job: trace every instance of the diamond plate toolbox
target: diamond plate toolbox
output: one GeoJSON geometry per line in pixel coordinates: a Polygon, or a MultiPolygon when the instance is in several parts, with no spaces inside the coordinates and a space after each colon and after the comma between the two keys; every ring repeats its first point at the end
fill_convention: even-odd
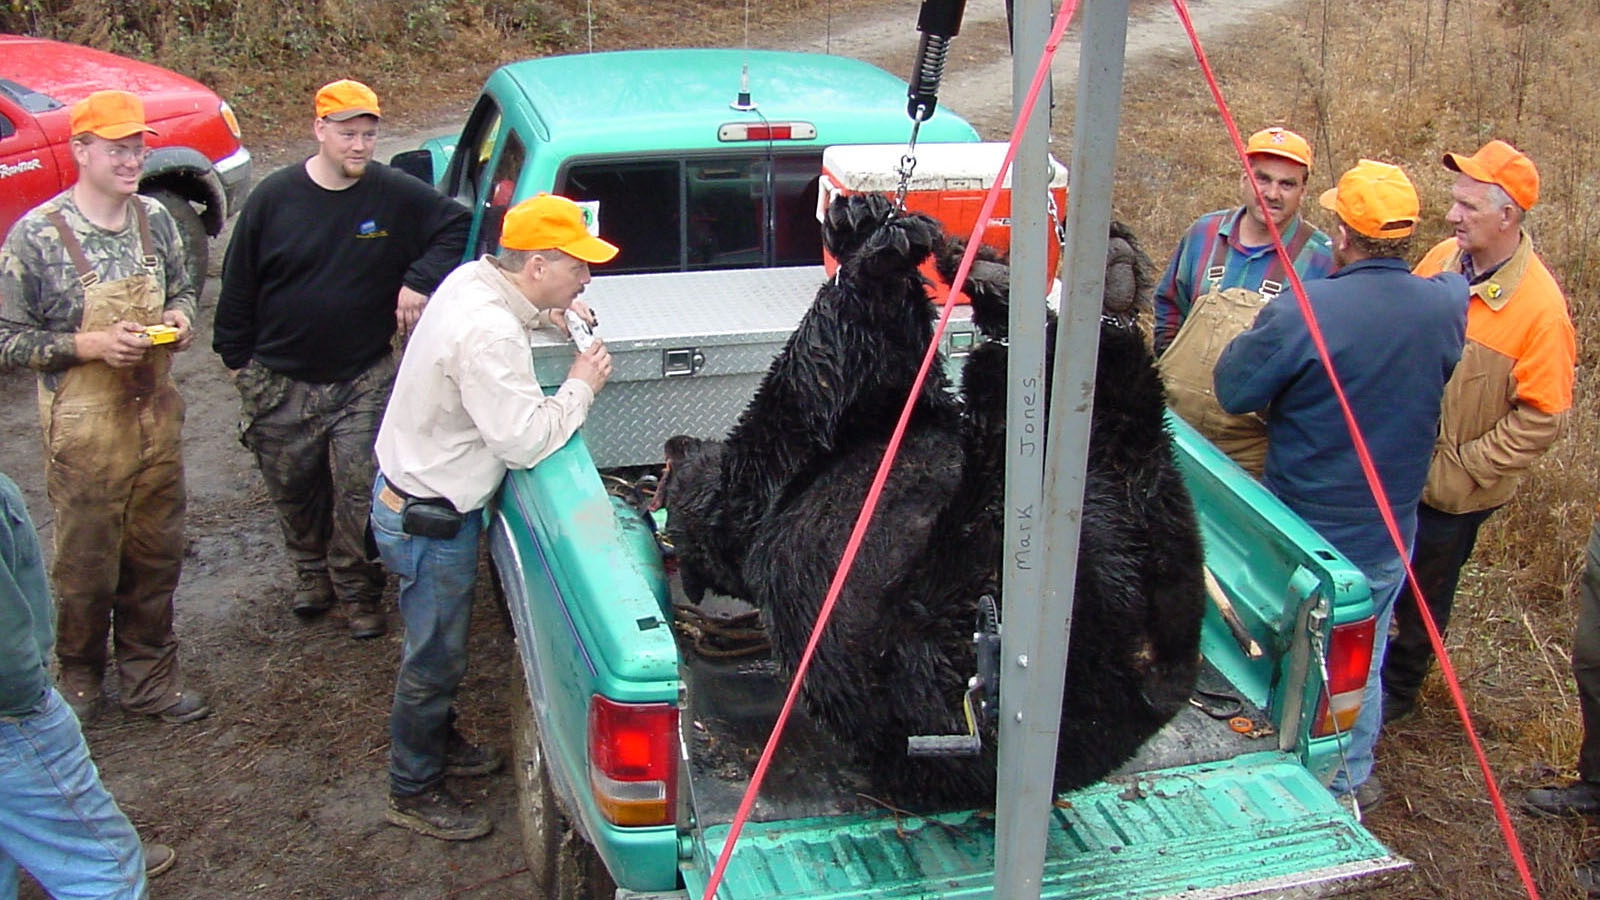
{"type": "MultiPolygon", "coordinates": [[[[753,395],[765,373],[812,302],[826,276],[821,266],[660,273],[595,277],[582,296],[599,318],[595,333],[613,354],[614,374],[598,396],[582,431],[598,468],[604,469],[661,464],[665,440],[679,434],[715,439],[725,436],[753,395]]],[[[575,348],[552,330],[544,329],[533,336],[534,371],[547,393],[559,387],[571,364],[575,348]]],[[[967,308],[957,308],[943,338],[943,349],[956,367],[972,346],[974,335],[967,308]]],[[[930,317],[939,311],[930,305],[930,317]]]]}

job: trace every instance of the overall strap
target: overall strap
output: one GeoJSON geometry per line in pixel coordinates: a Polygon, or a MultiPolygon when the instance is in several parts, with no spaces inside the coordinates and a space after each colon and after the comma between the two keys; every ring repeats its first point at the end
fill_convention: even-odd
{"type": "Polygon", "coordinates": [[[1275,252],[1264,276],[1259,290],[1261,294],[1269,298],[1281,293],[1286,285],[1287,272],[1284,262],[1285,257],[1292,263],[1302,251],[1310,239],[1314,229],[1303,221],[1298,221],[1294,237],[1284,246],[1285,253],[1281,255],[1275,252]]]}
{"type": "Polygon", "coordinates": [[[1221,282],[1226,270],[1226,260],[1230,249],[1228,238],[1221,233],[1222,225],[1229,216],[1219,216],[1210,235],[1212,242],[1212,252],[1202,273],[1202,278],[1196,294],[1203,294],[1213,289],[1213,285],[1221,282]]]}
{"type": "Polygon", "coordinates": [[[160,261],[153,251],[154,245],[148,214],[142,202],[136,197],[129,200],[135,212],[142,254],[140,261],[147,271],[153,273],[159,269],[160,261]]]}
{"type": "Polygon", "coordinates": [[[78,274],[78,280],[85,289],[99,282],[99,277],[92,269],[80,243],[59,209],[51,206],[44,213],[46,218],[56,230],[78,274]]]}

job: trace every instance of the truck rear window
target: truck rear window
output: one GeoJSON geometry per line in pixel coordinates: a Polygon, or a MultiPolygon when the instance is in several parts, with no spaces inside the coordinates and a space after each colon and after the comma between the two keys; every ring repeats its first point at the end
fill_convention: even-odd
{"type": "Polygon", "coordinates": [[[568,168],[560,193],[578,201],[598,201],[600,235],[620,248],[617,258],[606,267],[608,273],[655,272],[818,264],[821,260],[820,231],[816,216],[820,153],[769,156],[733,156],[577,164],[568,168]]]}

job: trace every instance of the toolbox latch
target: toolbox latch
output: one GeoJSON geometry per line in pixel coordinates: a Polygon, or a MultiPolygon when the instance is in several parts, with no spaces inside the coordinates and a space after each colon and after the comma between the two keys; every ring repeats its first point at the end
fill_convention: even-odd
{"type": "Polygon", "coordinates": [[[696,348],[676,348],[663,351],[662,373],[664,377],[683,377],[696,375],[704,366],[706,361],[704,354],[696,348]]]}

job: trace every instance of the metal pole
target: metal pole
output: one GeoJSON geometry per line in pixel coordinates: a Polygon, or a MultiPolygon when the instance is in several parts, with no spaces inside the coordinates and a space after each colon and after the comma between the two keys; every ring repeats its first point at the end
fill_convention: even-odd
{"type": "MultiPolygon", "coordinates": [[[[1044,842],[1032,838],[1039,831],[1040,799],[1050,797],[1053,765],[1041,769],[1034,759],[1042,753],[1052,760],[1059,716],[1027,714],[1037,670],[1025,661],[1040,658],[1039,637],[1044,629],[1038,599],[1045,552],[1041,534],[1044,448],[1044,299],[1048,283],[1046,241],[1058,241],[1047,225],[1049,96],[1036,102],[1012,167],[1011,295],[1009,326],[1005,547],[1001,575],[1005,601],[1002,638],[1002,694],[996,801],[996,898],[1039,897],[1044,842]]],[[[1017,0],[1012,9],[1013,85],[1013,121],[1020,110],[1044,49],[1051,24],[1050,0],[1017,0]]]]}
{"type": "MultiPolygon", "coordinates": [[[[1047,831],[1053,807],[1052,784],[1075,585],[1096,365],[1126,38],[1128,0],[1084,0],[1080,61],[1063,268],[1064,292],[1056,348],[1037,543],[1042,591],[1036,597],[1014,593],[1007,584],[1004,626],[1011,647],[1003,646],[1000,794],[997,798],[996,899],[1040,897],[1047,831]],[[1019,634],[1018,614],[1035,616],[1036,627],[1019,634]],[[1031,639],[1034,650],[1024,660],[1012,647],[1031,639]],[[1025,681],[1020,705],[1012,691],[1016,680],[1025,681]]],[[[1029,0],[1018,0],[1018,31],[1025,29],[1029,0]]],[[[1011,428],[1026,425],[1012,418],[1011,428]]]]}

